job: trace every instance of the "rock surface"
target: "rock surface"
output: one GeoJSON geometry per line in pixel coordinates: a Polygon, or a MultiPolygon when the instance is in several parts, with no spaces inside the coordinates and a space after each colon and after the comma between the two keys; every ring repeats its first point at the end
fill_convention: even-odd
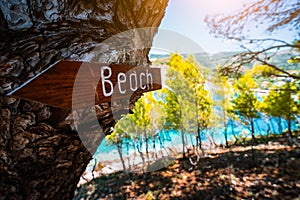
{"type": "MultiPolygon", "coordinates": [[[[61,59],[82,60],[89,60],[92,51],[96,47],[104,52],[99,61],[126,64],[148,65],[148,48],[140,49],[131,45],[132,51],[124,50],[112,51],[110,46],[100,45],[103,41],[118,33],[134,28],[151,27],[158,27],[163,17],[168,0],[61,0],[5,0],[0,2],[0,123],[0,175],[1,179],[0,186],[0,199],[71,199],[80,177],[92,156],[83,144],[77,132],[72,130],[71,125],[66,119],[70,112],[38,103],[4,96],[9,92],[61,59]]],[[[96,112],[99,122],[105,133],[109,133],[115,122],[109,103],[96,106],[96,112]]],[[[87,133],[87,141],[95,149],[101,141],[101,137],[94,138],[98,131],[91,126],[87,133]]],[[[122,102],[117,103],[118,115],[123,112],[128,112],[128,107],[132,106],[140,94],[133,95],[129,106],[122,102]]],[[[151,45],[155,30],[153,32],[138,36],[151,45]]],[[[138,44],[134,40],[133,44],[138,44]]]]}

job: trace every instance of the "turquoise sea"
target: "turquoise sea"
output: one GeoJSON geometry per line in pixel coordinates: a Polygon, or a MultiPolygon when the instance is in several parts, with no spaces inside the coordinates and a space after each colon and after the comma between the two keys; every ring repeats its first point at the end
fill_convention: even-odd
{"type": "MultiPolygon", "coordinates": [[[[177,130],[170,130],[168,131],[162,131],[158,133],[158,137],[154,140],[148,140],[149,148],[149,152],[154,151],[154,144],[155,146],[155,152],[167,152],[163,155],[167,155],[169,151],[182,152],[182,140],[181,133],[177,130]]],[[[105,163],[116,163],[120,161],[119,155],[117,149],[116,145],[109,145],[105,139],[104,139],[94,155],[95,160],[91,163],[95,163],[95,161],[105,163]]],[[[269,133],[274,133],[278,134],[280,129],[278,126],[278,119],[273,117],[274,118],[257,118],[254,123],[256,135],[265,135],[269,133]]],[[[234,134],[238,137],[250,137],[251,135],[250,130],[244,125],[234,120],[230,120],[227,124],[227,131],[229,140],[234,140],[234,134]]],[[[207,136],[210,137],[210,140],[214,140],[216,144],[225,144],[224,133],[224,128],[214,128],[216,129],[203,132],[201,134],[203,142],[209,143],[207,136]]],[[[139,157],[139,155],[134,147],[135,143],[128,141],[124,141],[122,148],[123,156],[124,158],[128,157],[132,158],[139,157]]],[[[192,145],[196,145],[195,133],[185,133],[185,139],[186,145],[191,147],[192,145]]],[[[300,116],[294,121],[292,123],[292,130],[299,129],[300,116]]],[[[281,126],[283,131],[287,129],[287,123],[283,118],[281,121],[281,126]]],[[[120,165],[113,170],[121,170],[121,165],[120,165]]],[[[145,152],[145,146],[144,144],[141,151],[145,152]]],[[[92,169],[92,164],[87,168],[92,169]]]]}

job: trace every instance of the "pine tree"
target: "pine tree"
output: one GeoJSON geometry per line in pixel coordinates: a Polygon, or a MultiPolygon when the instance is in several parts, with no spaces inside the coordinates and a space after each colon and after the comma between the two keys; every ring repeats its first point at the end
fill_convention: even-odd
{"type": "Polygon", "coordinates": [[[178,122],[180,123],[179,127],[182,133],[183,147],[185,142],[184,139],[184,132],[196,132],[197,142],[200,149],[201,147],[201,132],[207,128],[209,121],[209,116],[211,112],[211,102],[210,96],[208,92],[205,88],[205,81],[204,71],[200,68],[198,63],[195,61],[194,57],[190,56],[185,59],[178,54],[171,54],[170,59],[169,68],[167,72],[167,83],[170,88],[174,94],[177,100],[180,110],[179,114],[181,118],[178,122]]]}
{"type": "Polygon", "coordinates": [[[229,119],[230,121],[231,113],[227,111],[231,110],[230,109],[231,103],[230,104],[231,90],[230,86],[228,83],[228,79],[226,76],[222,76],[219,72],[219,68],[212,80],[212,81],[214,85],[214,89],[213,91],[215,96],[214,100],[215,110],[214,112],[216,113],[214,117],[217,122],[214,126],[220,126],[220,123],[223,125],[221,125],[224,129],[224,132],[223,130],[226,148],[227,147],[229,146],[228,141],[228,130],[227,130],[229,119]]]}
{"type": "Polygon", "coordinates": [[[294,99],[292,95],[297,93],[296,92],[297,88],[291,83],[286,83],[286,84],[279,88],[275,87],[271,89],[268,95],[264,98],[263,103],[261,107],[261,110],[267,114],[272,115],[270,116],[278,117],[279,119],[283,118],[287,121],[288,127],[288,135],[291,142],[292,136],[291,126],[292,120],[296,119],[295,118],[295,115],[299,114],[299,103],[294,99]]]}
{"type": "Polygon", "coordinates": [[[255,134],[254,124],[254,120],[255,118],[259,118],[259,114],[258,110],[259,106],[259,102],[256,96],[252,90],[256,87],[256,83],[248,70],[245,74],[245,75],[238,79],[234,84],[234,88],[236,92],[236,96],[233,98],[232,103],[232,108],[231,112],[232,112],[238,116],[250,126],[250,128],[252,140],[256,141],[255,134]]]}

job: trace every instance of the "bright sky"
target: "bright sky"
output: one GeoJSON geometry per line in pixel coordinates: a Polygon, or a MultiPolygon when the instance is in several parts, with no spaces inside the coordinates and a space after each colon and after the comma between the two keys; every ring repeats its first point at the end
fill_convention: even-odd
{"type": "MultiPolygon", "coordinates": [[[[196,42],[205,51],[209,53],[214,53],[222,51],[234,51],[239,50],[238,46],[233,44],[232,42],[214,38],[214,36],[209,34],[209,30],[207,26],[203,20],[206,15],[210,14],[225,13],[229,13],[239,9],[245,2],[254,0],[170,0],[166,12],[165,16],[160,27],[162,29],[166,29],[174,31],[180,33],[196,42]]],[[[281,39],[285,39],[287,41],[291,41],[295,38],[295,34],[287,31],[281,31],[274,35],[271,36],[281,39]]],[[[271,37],[267,33],[263,33],[267,37],[271,37]]]]}

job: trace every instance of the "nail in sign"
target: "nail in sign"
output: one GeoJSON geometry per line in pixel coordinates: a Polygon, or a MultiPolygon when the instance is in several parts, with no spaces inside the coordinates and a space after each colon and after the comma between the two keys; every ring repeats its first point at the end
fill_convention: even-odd
{"type": "Polygon", "coordinates": [[[93,63],[73,61],[61,61],[43,72],[33,79],[27,82],[20,87],[8,94],[15,97],[16,97],[47,104],[56,107],[68,109],[71,109],[74,104],[74,99],[76,99],[77,108],[88,106],[93,106],[90,104],[98,104],[106,102],[110,102],[112,97],[115,99],[122,99],[129,98],[134,92],[138,92],[142,93],[161,89],[161,76],[160,69],[147,67],[137,67],[120,65],[97,63],[93,63]],[[92,94],[93,99],[90,102],[89,98],[92,94]]]}

